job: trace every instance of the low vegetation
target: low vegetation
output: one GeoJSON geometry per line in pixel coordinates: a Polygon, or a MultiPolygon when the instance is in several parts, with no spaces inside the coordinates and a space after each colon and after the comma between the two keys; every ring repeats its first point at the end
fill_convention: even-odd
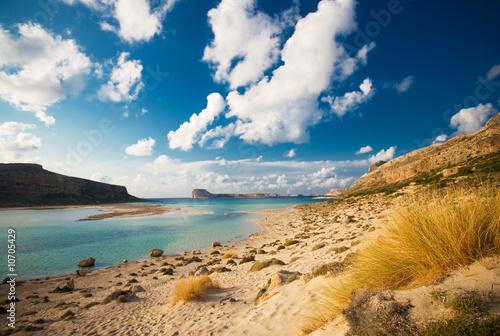
{"type": "Polygon", "coordinates": [[[171,294],[171,303],[174,304],[180,301],[183,302],[194,299],[199,299],[205,294],[208,289],[213,288],[218,288],[218,286],[207,274],[202,276],[194,276],[177,280],[175,283],[173,290],[171,294]]]}
{"type": "Polygon", "coordinates": [[[350,305],[353,295],[365,289],[373,292],[382,289],[402,289],[411,288],[437,279],[454,269],[465,266],[481,258],[500,253],[500,190],[493,181],[489,186],[467,186],[442,189],[432,189],[406,198],[389,216],[387,225],[377,240],[358,252],[352,260],[352,266],[345,272],[333,278],[328,279],[322,294],[315,303],[316,307],[303,327],[306,332],[313,330],[340,313],[350,305]]]}
{"type": "Polygon", "coordinates": [[[238,258],[238,256],[236,252],[229,252],[225,253],[222,257],[222,259],[231,259],[238,258]]]}

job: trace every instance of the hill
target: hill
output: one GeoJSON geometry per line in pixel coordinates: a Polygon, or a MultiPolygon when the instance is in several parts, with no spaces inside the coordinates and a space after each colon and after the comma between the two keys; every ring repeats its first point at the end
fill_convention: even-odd
{"type": "Polygon", "coordinates": [[[481,176],[500,173],[500,113],[490,119],[484,127],[472,134],[459,135],[442,144],[434,145],[414,151],[386,163],[378,162],[374,164],[366,175],[353,184],[347,192],[349,194],[371,193],[384,191],[389,192],[396,190],[413,182],[417,184],[429,184],[434,183],[443,185],[460,176],[481,176]]]}
{"type": "Polygon", "coordinates": [[[97,182],[79,178],[66,176],[45,170],[41,165],[35,164],[19,164],[0,164],[0,207],[48,206],[49,205],[79,205],[136,202],[144,201],[128,194],[126,187],[97,182]]]}

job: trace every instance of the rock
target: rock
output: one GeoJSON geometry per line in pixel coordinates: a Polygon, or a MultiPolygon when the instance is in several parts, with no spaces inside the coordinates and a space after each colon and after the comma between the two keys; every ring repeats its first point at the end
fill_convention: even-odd
{"type": "Polygon", "coordinates": [[[96,259],[90,257],[86,259],[79,262],[78,265],[80,267],[90,267],[95,265],[95,263],[96,259]]]}
{"type": "Polygon", "coordinates": [[[283,284],[283,281],[280,275],[278,274],[274,274],[270,279],[269,287],[267,288],[267,292],[269,292],[273,290],[275,288],[283,284]]]}
{"type": "Polygon", "coordinates": [[[204,266],[202,267],[197,271],[196,270],[195,276],[199,276],[204,275],[208,273],[209,273],[209,271],[207,267],[204,266]]]}
{"type": "Polygon", "coordinates": [[[159,249],[152,249],[148,252],[151,257],[159,257],[163,255],[164,251],[165,250],[159,249]]]}
{"type": "Polygon", "coordinates": [[[219,242],[213,242],[212,244],[212,248],[219,247],[221,246],[221,243],[219,242]]]}
{"type": "Polygon", "coordinates": [[[218,273],[231,272],[231,269],[229,269],[225,267],[216,267],[214,271],[218,273]]]}
{"type": "Polygon", "coordinates": [[[141,292],[146,292],[146,291],[142,286],[138,285],[133,285],[133,287],[132,285],[128,291],[132,294],[138,293],[141,292]]]}
{"type": "Polygon", "coordinates": [[[74,291],[75,287],[74,279],[72,279],[68,281],[67,282],[65,286],[66,287],[70,289],[72,291],[74,291]]]}
{"type": "Polygon", "coordinates": [[[76,274],[79,276],[84,276],[89,273],[88,272],[87,270],[76,270],[76,274]]]}
{"type": "Polygon", "coordinates": [[[199,250],[195,250],[197,251],[193,251],[192,254],[195,255],[201,255],[201,251],[199,250]]]}
{"type": "Polygon", "coordinates": [[[352,217],[347,215],[346,215],[343,220],[344,225],[345,224],[348,224],[352,222],[352,217]]]}
{"type": "Polygon", "coordinates": [[[369,167],[369,171],[368,172],[370,173],[374,171],[381,166],[386,163],[387,163],[386,161],[380,160],[376,162],[369,167]]]}
{"type": "Polygon", "coordinates": [[[128,263],[128,260],[127,259],[123,259],[123,263],[128,263]]]}
{"type": "Polygon", "coordinates": [[[311,279],[313,278],[311,273],[305,273],[307,274],[303,274],[300,278],[301,284],[302,282],[305,286],[309,281],[313,280],[311,279]]]}

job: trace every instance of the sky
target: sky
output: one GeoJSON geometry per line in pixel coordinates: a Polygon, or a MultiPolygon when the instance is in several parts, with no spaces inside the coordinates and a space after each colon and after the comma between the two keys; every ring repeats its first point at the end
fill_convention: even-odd
{"type": "Polygon", "coordinates": [[[488,0],[469,1],[379,0],[31,0],[1,0],[0,5],[0,163],[41,163],[45,169],[63,174],[126,186],[130,194],[142,197],[189,197],[192,189],[203,188],[215,193],[273,192],[283,194],[322,194],[334,188],[346,188],[366,173],[370,165],[379,160],[388,161],[419,148],[443,142],[459,134],[477,132],[500,108],[500,2],[488,0]]]}

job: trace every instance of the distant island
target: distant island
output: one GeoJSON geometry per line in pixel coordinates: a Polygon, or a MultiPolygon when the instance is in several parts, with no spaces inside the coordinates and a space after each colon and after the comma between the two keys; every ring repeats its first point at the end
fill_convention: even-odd
{"type": "Polygon", "coordinates": [[[79,178],[66,176],[45,170],[41,165],[35,164],[27,164],[15,163],[13,164],[0,164],[0,207],[62,206],[73,205],[88,205],[118,203],[139,202],[145,201],[141,199],[128,194],[126,187],[98,182],[79,178]]]}
{"type": "Polygon", "coordinates": [[[195,199],[206,198],[259,198],[282,197],[312,197],[323,196],[318,194],[310,194],[306,195],[300,194],[288,194],[266,193],[253,193],[239,194],[235,193],[221,194],[215,194],[211,193],[205,189],[194,189],[191,194],[191,198],[195,199]]]}

